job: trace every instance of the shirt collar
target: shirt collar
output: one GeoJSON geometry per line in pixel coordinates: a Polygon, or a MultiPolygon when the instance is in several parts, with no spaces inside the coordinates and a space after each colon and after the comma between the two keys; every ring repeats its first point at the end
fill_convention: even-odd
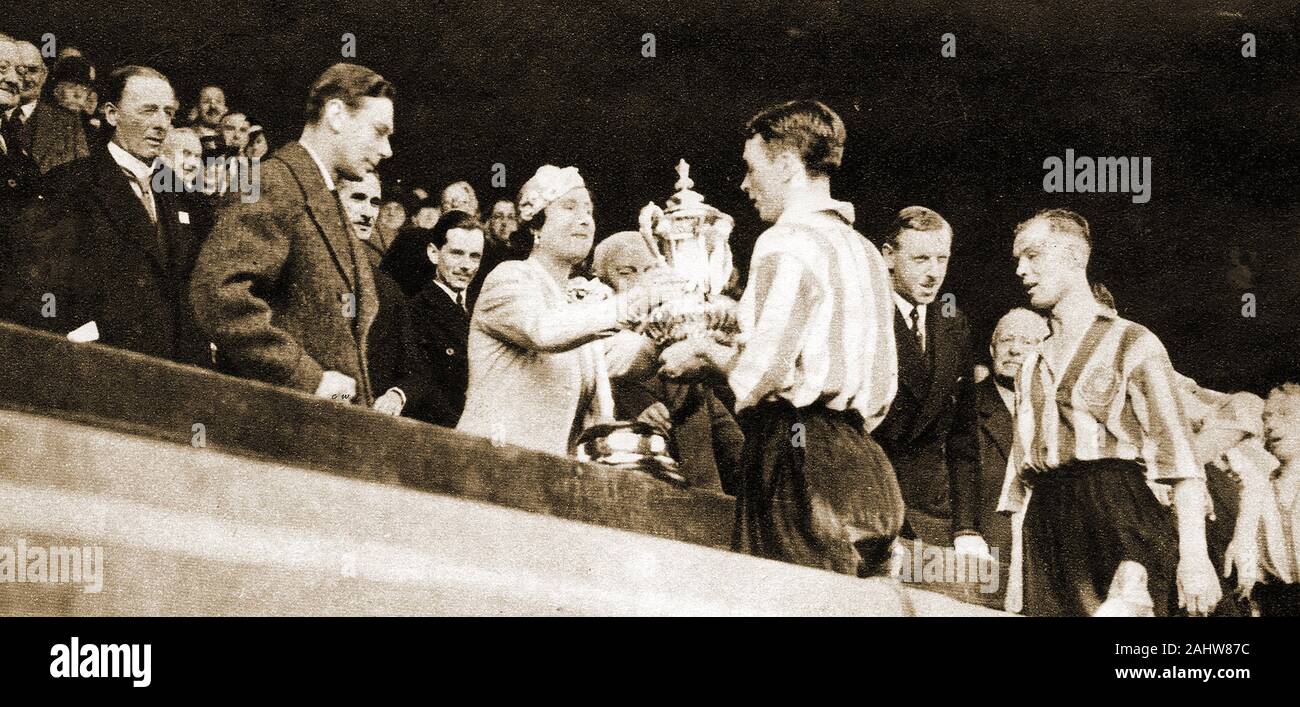
{"type": "Polygon", "coordinates": [[[17,107],[16,111],[21,113],[24,121],[30,118],[36,106],[37,102],[38,101],[34,100],[17,107]]]}
{"type": "Polygon", "coordinates": [[[326,168],[315,152],[306,143],[300,142],[320,171],[326,185],[330,191],[335,191],[335,182],[333,177],[326,168]]]}
{"type": "Polygon", "coordinates": [[[1001,400],[1006,408],[1014,415],[1014,391],[1006,387],[994,380],[994,386],[1001,400]]]}
{"type": "Polygon", "coordinates": [[[817,213],[829,211],[845,220],[850,225],[854,222],[855,216],[854,206],[850,203],[836,200],[825,196],[800,194],[795,196],[786,205],[781,215],[775,223],[780,224],[785,221],[804,220],[817,213]]]}
{"type": "Polygon", "coordinates": [[[910,328],[911,313],[914,308],[919,310],[918,315],[919,321],[924,325],[926,313],[926,304],[914,305],[895,291],[893,294],[895,302],[899,310],[908,322],[910,328]]]}
{"type": "Polygon", "coordinates": [[[108,144],[109,153],[118,165],[132,174],[137,181],[144,182],[149,179],[157,163],[157,158],[149,164],[132,155],[111,140],[108,144]]]}
{"type": "Polygon", "coordinates": [[[457,293],[444,283],[436,278],[433,282],[439,287],[450,297],[453,302],[457,302],[457,293]]]}

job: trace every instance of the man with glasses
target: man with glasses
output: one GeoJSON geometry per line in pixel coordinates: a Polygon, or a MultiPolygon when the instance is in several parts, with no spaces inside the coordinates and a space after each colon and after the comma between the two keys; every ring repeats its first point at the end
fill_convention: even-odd
{"type": "Polygon", "coordinates": [[[23,81],[18,71],[22,61],[18,43],[8,37],[0,36],[0,248],[10,227],[24,203],[33,195],[39,173],[36,164],[21,143],[21,126],[14,115],[20,113],[23,81]]]}
{"type": "Polygon", "coordinates": [[[15,43],[19,56],[19,61],[15,67],[21,84],[19,105],[11,110],[7,118],[15,122],[14,132],[18,135],[21,146],[24,150],[31,150],[31,134],[29,123],[36,106],[47,77],[48,72],[38,47],[30,42],[19,41],[15,43]]]}

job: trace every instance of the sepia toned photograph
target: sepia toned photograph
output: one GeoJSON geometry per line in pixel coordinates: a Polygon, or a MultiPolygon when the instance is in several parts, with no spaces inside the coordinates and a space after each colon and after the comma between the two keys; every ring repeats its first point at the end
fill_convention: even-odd
{"type": "MultiPolygon", "coordinates": [[[[875,3],[849,0],[555,3],[491,0],[339,2],[50,0],[0,10],[0,617],[854,617],[943,619],[956,632],[997,633],[993,619],[1054,618],[1159,617],[1167,622],[1113,624],[1134,635],[1100,658],[1117,671],[1178,655],[1174,679],[1251,678],[1245,642],[1163,643],[1184,617],[1235,617],[1238,632],[1300,611],[1300,3],[1262,0],[875,3]],[[1188,654],[1224,652],[1205,668],[1188,654]]],[[[51,679],[105,677],[150,686],[150,646],[60,632],[64,642],[38,646],[51,679]]]]}

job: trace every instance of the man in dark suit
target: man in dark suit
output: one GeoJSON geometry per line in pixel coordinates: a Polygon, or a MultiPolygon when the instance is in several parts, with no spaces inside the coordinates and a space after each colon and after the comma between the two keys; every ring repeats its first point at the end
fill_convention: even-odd
{"type": "Polygon", "coordinates": [[[39,198],[28,205],[11,239],[4,305],[7,316],[19,323],[60,333],[79,341],[95,341],[183,363],[203,365],[210,360],[208,341],[195,325],[186,295],[196,247],[188,216],[175,193],[161,189],[156,174],[158,155],[176,110],[176,99],[167,77],[149,67],[129,66],[114,70],[105,84],[105,117],[112,130],[111,142],[87,156],[55,168],[44,176],[39,198]]]}
{"type": "Polygon", "coordinates": [[[453,211],[444,215],[430,232],[423,253],[433,265],[433,276],[410,302],[410,318],[415,343],[424,361],[428,362],[427,379],[428,389],[420,392],[406,415],[437,425],[454,428],[463,412],[468,382],[468,339],[470,318],[467,301],[467,289],[479,270],[484,248],[484,235],[475,214],[453,211]]]}
{"type": "Polygon", "coordinates": [[[302,136],[260,163],[260,200],[224,207],[197,260],[190,295],[199,323],[217,345],[219,365],[228,372],[340,401],[370,405],[374,398],[367,367],[367,333],[379,307],[371,269],[350,228],[335,186],[338,179],[359,179],[392,155],[389,138],[393,131],[393,87],[374,71],[358,65],[341,63],[328,68],[310,87],[302,136]]]}
{"type": "Polygon", "coordinates": [[[25,151],[31,152],[32,134],[30,122],[42,92],[48,72],[39,48],[27,41],[18,41],[14,43],[20,57],[17,68],[21,85],[21,93],[18,105],[10,110],[7,117],[12,123],[10,129],[18,135],[18,141],[25,151]]]}
{"type": "Polygon", "coordinates": [[[422,357],[415,341],[410,316],[411,305],[401,287],[388,272],[381,269],[385,251],[375,231],[381,200],[381,187],[377,174],[369,173],[359,180],[343,181],[340,194],[353,234],[358,240],[374,277],[379,306],[368,336],[368,368],[372,386],[377,391],[386,391],[376,399],[375,408],[388,414],[400,415],[406,407],[431,392],[429,365],[422,357]]]}
{"type": "Polygon", "coordinates": [[[956,414],[973,404],[968,322],[952,301],[935,302],[946,274],[952,239],[952,227],[937,213],[925,207],[911,206],[900,211],[881,250],[892,275],[895,304],[895,330],[899,362],[899,387],[887,416],[873,433],[893,464],[906,507],[906,535],[910,534],[930,544],[947,547],[950,537],[949,461],[957,450],[969,445],[974,433],[967,419],[956,414]]]}
{"type": "Polygon", "coordinates": [[[7,38],[0,38],[0,237],[4,236],[15,220],[20,210],[34,194],[39,172],[37,165],[24,146],[21,110],[22,80],[18,72],[21,59],[18,44],[7,38]]]}
{"type": "Polygon", "coordinates": [[[987,558],[995,551],[1001,574],[997,592],[980,596],[980,602],[1001,609],[1007,583],[1007,568],[1011,558],[1012,536],[1011,518],[996,511],[1006,473],[1007,461],[1012,442],[1015,377],[1026,355],[1040,344],[1050,331],[1042,317],[1027,309],[1019,308],[1010,311],[1000,319],[994,330],[990,350],[993,374],[975,385],[975,403],[969,412],[977,431],[974,444],[960,448],[952,465],[952,529],[957,553],[987,558]]]}

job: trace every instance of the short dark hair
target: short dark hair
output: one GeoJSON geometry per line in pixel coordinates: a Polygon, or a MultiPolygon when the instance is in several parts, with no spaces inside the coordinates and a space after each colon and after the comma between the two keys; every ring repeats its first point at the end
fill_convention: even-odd
{"type": "MultiPolygon", "coordinates": [[[[535,243],[537,235],[542,229],[546,221],[545,209],[541,209],[529,221],[520,221],[515,231],[510,234],[508,241],[510,249],[524,258],[529,256],[535,243]]],[[[518,209],[516,205],[516,212],[518,215],[518,209]]]]}
{"type": "Polygon", "coordinates": [[[450,210],[442,215],[432,229],[412,227],[403,229],[392,244],[383,258],[380,267],[392,277],[408,297],[415,296],[434,276],[434,267],[426,255],[428,246],[432,244],[438,250],[446,245],[448,232],[453,229],[482,229],[477,216],[460,210],[450,210]]]}
{"type": "Polygon", "coordinates": [[[132,77],[144,77],[160,79],[167,82],[170,87],[170,80],[163,74],[157,70],[150,67],[135,65],[128,65],[115,68],[108,75],[103,84],[103,89],[101,97],[101,103],[112,103],[117,106],[121,100],[128,82],[132,77]]]}
{"type": "Polygon", "coordinates": [[[766,144],[770,156],[775,150],[789,149],[799,156],[810,174],[824,176],[832,175],[841,165],[846,138],[846,131],[842,120],[833,110],[820,101],[804,99],[788,102],[765,109],[751,118],[745,126],[746,138],[759,135],[766,144]]]}
{"type": "Polygon", "coordinates": [[[395,99],[395,87],[376,72],[364,66],[341,62],[333,65],[324,71],[313,83],[309,91],[305,107],[305,122],[309,125],[317,123],[323,115],[324,107],[329,101],[336,99],[342,100],[349,110],[355,110],[365,97],[395,99]]]}
{"type": "Polygon", "coordinates": [[[946,230],[951,234],[952,230],[950,224],[937,212],[924,206],[909,206],[899,211],[894,220],[886,237],[886,243],[894,247],[898,247],[898,236],[903,232],[909,230],[924,232],[936,232],[946,230]]]}

